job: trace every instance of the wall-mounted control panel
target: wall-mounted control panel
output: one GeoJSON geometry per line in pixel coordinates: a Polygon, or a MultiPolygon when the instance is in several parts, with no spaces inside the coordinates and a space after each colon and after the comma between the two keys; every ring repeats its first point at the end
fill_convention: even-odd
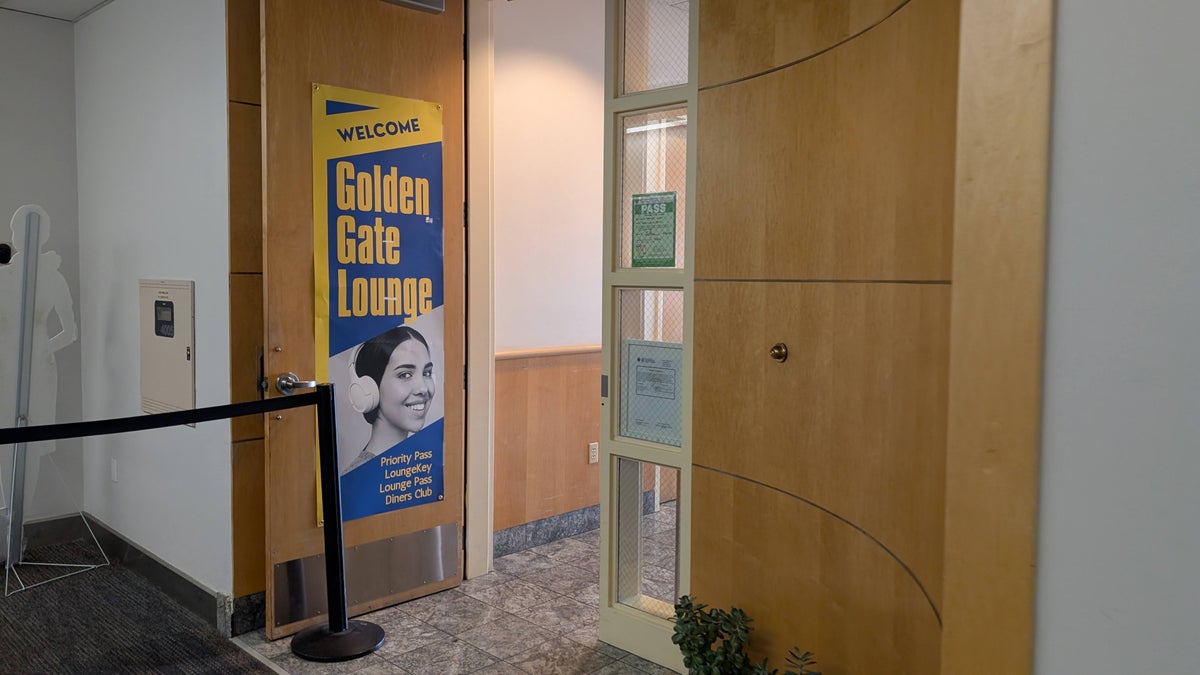
{"type": "Polygon", "coordinates": [[[194,281],[187,281],[141,279],[139,283],[141,398],[143,412],[158,413],[195,408],[195,341],[194,318],[194,281]]]}

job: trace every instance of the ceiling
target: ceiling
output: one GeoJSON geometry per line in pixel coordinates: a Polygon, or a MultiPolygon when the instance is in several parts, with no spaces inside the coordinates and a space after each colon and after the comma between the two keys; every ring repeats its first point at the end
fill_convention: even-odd
{"type": "Polygon", "coordinates": [[[74,22],[86,15],[96,8],[106,4],[112,0],[0,0],[0,9],[6,9],[74,22]]]}

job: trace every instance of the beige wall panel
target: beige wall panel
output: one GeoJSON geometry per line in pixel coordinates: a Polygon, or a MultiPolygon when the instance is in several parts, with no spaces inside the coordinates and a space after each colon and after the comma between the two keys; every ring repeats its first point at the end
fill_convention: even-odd
{"type": "Polygon", "coordinates": [[[697,467],[693,474],[693,526],[692,595],[705,604],[724,607],[739,606],[754,620],[749,649],[756,661],[768,655],[774,667],[783,667],[788,648],[795,646],[815,652],[824,675],[928,675],[938,672],[940,628],[935,612],[907,572],[876,543],[839,520],[795,498],[738,478],[697,467]]]}
{"type": "MultiPolygon", "coordinates": [[[[237,403],[260,399],[258,388],[259,358],[263,337],[263,295],[262,276],[258,274],[230,274],[230,402],[237,403]]],[[[231,421],[231,434],[233,442],[264,438],[264,415],[235,417],[231,421]]]]}
{"type": "MultiPolygon", "coordinates": [[[[907,564],[937,603],[941,585],[949,301],[948,284],[854,284],[697,282],[695,287],[693,463],[757,480],[809,500],[864,529],[907,564]],[[776,342],[786,343],[790,357],[777,364],[767,353],[776,342]]],[[[747,521],[758,517],[754,512],[741,512],[747,521]]]]}
{"type": "Polygon", "coordinates": [[[540,357],[500,358],[496,362],[494,529],[498,530],[599,504],[599,464],[587,464],[587,443],[599,441],[599,403],[600,353],[596,352],[540,357]]]}
{"type": "Polygon", "coordinates": [[[227,64],[229,100],[253,104],[261,103],[261,57],[260,0],[226,0],[227,24],[227,64]]]}
{"type": "Polygon", "coordinates": [[[231,102],[229,106],[230,190],[230,273],[262,273],[263,236],[262,201],[261,106],[231,102]]]}
{"type": "Polygon", "coordinates": [[[964,5],[962,47],[951,347],[946,512],[944,673],[1029,673],[1033,662],[1034,598],[1044,315],[1045,248],[1053,18],[1052,0],[985,0],[964,5]]]}
{"type": "Polygon", "coordinates": [[[700,44],[699,81],[702,88],[753,75],[806,58],[827,49],[877,23],[904,4],[904,0],[845,0],[834,2],[827,0],[705,0],[700,3],[700,44]]]}
{"type": "Polygon", "coordinates": [[[232,447],[232,518],[233,554],[233,597],[241,597],[264,591],[266,586],[266,564],[263,441],[260,439],[234,443],[232,447]]]}
{"type": "Polygon", "coordinates": [[[696,279],[821,279],[942,280],[949,279],[954,185],[955,109],[958,10],[956,0],[913,0],[881,25],[823,55],[772,74],[699,93],[696,279]]]}

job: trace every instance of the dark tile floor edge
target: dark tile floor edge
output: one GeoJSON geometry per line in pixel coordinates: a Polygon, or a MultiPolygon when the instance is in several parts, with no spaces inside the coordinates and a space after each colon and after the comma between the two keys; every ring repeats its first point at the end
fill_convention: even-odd
{"type": "Polygon", "coordinates": [[[599,528],[600,512],[596,505],[493,532],[493,557],[497,558],[536,547],[550,542],[584,533],[599,528]]]}
{"type": "MultiPolygon", "coordinates": [[[[571,537],[599,528],[600,524],[600,516],[599,505],[594,505],[493,532],[493,559],[529,549],[564,538],[571,537]]],[[[645,490],[642,496],[642,511],[643,515],[655,512],[654,490],[645,490]]]]}

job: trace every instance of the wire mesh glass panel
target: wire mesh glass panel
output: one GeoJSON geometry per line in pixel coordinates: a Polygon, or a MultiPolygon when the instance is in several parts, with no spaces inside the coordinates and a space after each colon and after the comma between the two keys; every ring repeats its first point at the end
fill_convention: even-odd
{"type": "Polygon", "coordinates": [[[682,268],[684,261],[684,235],[687,159],[687,115],[685,107],[650,112],[634,113],[622,116],[619,142],[621,149],[621,200],[618,206],[621,214],[621,268],[682,268]]]}
{"type": "Polygon", "coordinates": [[[665,617],[673,616],[673,604],[678,596],[678,528],[677,511],[679,480],[679,469],[618,457],[617,474],[618,495],[617,532],[617,602],[665,617]]]}
{"type": "Polygon", "coordinates": [[[689,0],[626,0],[624,6],[624,23],[623,50],[624,72],[622,92],[628,94],[684,84],[688,81],[689,37],[689,0]]]}
{"type": "Polygon", "coordinates": [[[677,447],[681,446],[682,344],[684,299],[682,290],[644,289],[620,289],[617,301],[620,343],[619,401],[618,435],[677,447]]]}

